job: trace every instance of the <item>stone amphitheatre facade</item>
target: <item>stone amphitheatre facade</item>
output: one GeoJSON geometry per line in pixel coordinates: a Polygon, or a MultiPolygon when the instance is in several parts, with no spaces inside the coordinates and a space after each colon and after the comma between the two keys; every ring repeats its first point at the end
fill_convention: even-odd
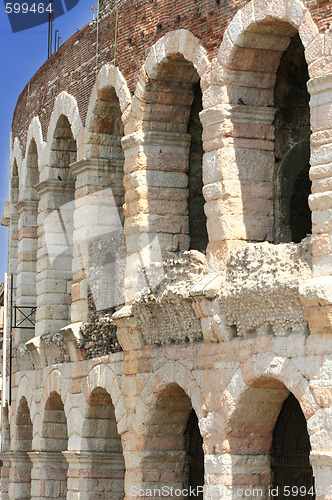
{"type": "Polygon", "coordinates": [[[2,408],[2,499],[78,499],[189,498],[185,489],[204,485],[204,493],[192,498],[285,498],[292,486],[292,498],[332,499],[332,259],[331,254],[332,158],[332,4],[323,0],[199,0],[121,0],[116,7],[111,1],[101,4],[100,18],[72,36],[34,75],[16,102],[10,146],[10,197],[1,220],[9,229],[9,274],[13,275],[15,306],[35,309],[34,327],[14,329],[10,405],[2,408]],[[118,31],[114,64],[116,23],[118,31]]]}

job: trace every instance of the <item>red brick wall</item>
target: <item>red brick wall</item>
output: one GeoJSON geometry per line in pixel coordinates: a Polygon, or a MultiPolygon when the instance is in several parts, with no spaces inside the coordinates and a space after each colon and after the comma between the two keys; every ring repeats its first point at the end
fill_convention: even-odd
{"type": "MultiPolygon", "coordinates": [[[[209,58],[215,57],[225,29],[239,8],[249,2],[241,0],[122,0],[119,10],[117,56],[117,64],[124,75],[132,93],[134,92],[137,79],[137,74],[152,45],[168,31],[184,28],[189,30],[198,37],[209,52],[209,58]]],[[[98,62],[96,58],[96,24],[91,23],[75,34],[62,45],[58,52],[47,61],[32,78],[19,97],[13,119],[13,135],[19,137],[24,149],[27,130],[33,116],[39,115],[42,125],[44,141],[46,139],[47,129],[55,98],[61,91],[65,90],[76,98],[83,123],[85,122],[91,89],[95,81],[96,75],[103,64],[113,61],[114,45],[115,11],[111,11],[99,24],[99,51],[98,62]]],[[[332,3],[328,0],[308,0],[304,3],[309,7],[312,15],[321,31],[327,29],[332,19],[332,3]]]]}

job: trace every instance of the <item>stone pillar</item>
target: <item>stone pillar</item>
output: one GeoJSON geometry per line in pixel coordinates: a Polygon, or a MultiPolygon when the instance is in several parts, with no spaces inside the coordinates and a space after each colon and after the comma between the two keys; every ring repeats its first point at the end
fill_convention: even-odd
{"type": "Polygon", "coordinates": [[[36,188],[40,196],[38,220],[38,242],[36,287],[37,291],[36,336],[49,333],[55,333],[70,323],[71,288],[72,282],[72,241],[74,202],[74,181],[47,180],[40,183],[36,188]]]}
{"type": "Polygon", "coordinates": [[[151,262],[159,261],[164,258],[175,257],[188,249],[190,241],[189,234],[188,205],[188,176],[189,150],[191,138],[189,134],[143,131],[130,134],[122,139],[122,144],[125,151],[125,173],[124,184],[126,189],[124,210],[125,214],[125,230],[129,260],[127,268],[126,293],[129,301],[133,301],[136,285],[136,273],[138,268],[151,262]]]}
{"type": "Polygon", "coordinates": [[[7,500],[9,499],[8,492],[9,484],[10,462],[10,452],[1,452],[0,457],[3,463],[3,465],[1,469],[1,500],[7,500]]]}
{"type": "MultiPolygon", "coordinates": [[[[91,245],[97,245],[99,241],[101,253],[120,251],[125,254],[125,242],[122,224],[123,224],[122,207],[124,194],[123,181],[123,161],[119,160],[95,159],[83,159],[70,166],[76,177],[75,194],[74,233],[73,238],[74,244],[71,322],[87,321],[88,317],[88,282],[92,292],[96,307],[100,309],[105,309],[115,305],[111,297],[107,297],[113,284],[111,273],[105,278],[107,287],[103,290],[103,279],[98,272],[98,268],[102,266],[102,262],[98,262],[98,255],[96,254],[96,262],[91,262],[91,245]],[[103,295],[105,304],[99,304],[101,295],[103,295]]],[[[112,274],[116,276],[116,268],[112,274]]],[[[103,274],[101,268],[99,273],[103,274]]]]}
{"type": "Polygon", "coordinates": [[[320,451],[312,450],[310,456],[312,464],[315,481],[316,499],[319,500],[332,500],[332,452],[320,451]]]}
{"type": "Polygon", "coordinates": [[[331,218],[332,206],[332,74],[310,79],[307,85],[310,94],[311,122],[312,133],[310,140],[311,144],[310,175],[312,182],[312,193],[309,197],[309,204],[312,211],[312,226],[313,278],[302,285],[303,302],[311,333],[317,334],[332,333],[332,278],[331,274],[332,264],[331,248],[332,226],[331,218]]]}
{"type": "Polygon", "coordinates": [[[68,472],[68,487],[67,500],[91,500],[91,498],[98,498],[98,500],[122,500],[124,497],[124,461],[122,453],[104,453],[80,451],[69,451],[63,453],[69,465],[68,472]]]}
{"type": "MultiPolygon", "coordinates": [[[[16,206],[19,215],[18,232],[18,259],[17,276],[16,299],[16,305],[21,306],[36,306],[36,271],[37,249],[38,242],[37,237],[37,225],[38,201],[20,201],[16,206]]],[[[34,336],[35,332],[33,327],[28,330],[15,330],[15,344],[17,345],[28,340],[34,336]]],[[[30,323],[26,319],[22,326],[28,327],[30,323]]],[[[27,309],[23,311],[29,314],[27,309]]],[[[18,320],[23,319],[19,315],[18,320]]]]}
{"type": "Polygon", "coordinates": [[[61,499],[59,498],[66,498],[67,492],[67,470],[68,466],[66,461],[61,452],[47,452],[37,451],[28,453],[33,465],[31,473],[31,500],[35,499],[42,500],[48,500],[51,498],[61,499]]]}
{"type": "Polygon", "coordinates": [[[10,452],[8,454],[11,464],[9,474],[9,480],[8,495],[11,500],[31,500],[31,473],[32,463],[27,453],[28,452],[10,452]]]}
{"type": "Polygon", "coordinates": [[[206,201],[205,209],[209,239],[207,254],[222,265],[226,265],[229,252],[237,245],[247,241],[273,241],[273,203],[274,137],[272,124],[275,112],[274,108],[257,106],[222,104],[203,110],[199,116],[204,127],[203,140],[205,153],[203,159],[203,193],[206,201]]]}

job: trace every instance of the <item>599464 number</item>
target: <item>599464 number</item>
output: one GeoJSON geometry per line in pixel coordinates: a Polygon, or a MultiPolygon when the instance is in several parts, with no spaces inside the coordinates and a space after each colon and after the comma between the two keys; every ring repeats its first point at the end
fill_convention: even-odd
{"type": "Polygon", "coordinates": [[[24,13],[22,14],[34,13],[43,14],[41,13],[47,12],[51,13],[52,11],[52,4],[50,3],[46,6],[42,3],[34,3],[30,6],[26,3],[21,3],[15,2],[17,3],[6,3],[5,6],[7,15],[8,14],[19,14],[24,13]]]}

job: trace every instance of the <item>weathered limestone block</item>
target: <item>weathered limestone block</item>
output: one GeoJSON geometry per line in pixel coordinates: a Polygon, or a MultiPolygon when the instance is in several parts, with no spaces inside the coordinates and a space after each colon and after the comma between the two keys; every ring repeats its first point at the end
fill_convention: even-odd
{"type": "MultiPolygon", "coordinates": [[[[311,253],[308,240],[298,245],[292,243],[275,246],[267,243],[251,244],[244,244],[231,251],[225,270],[214,274],[210,271],[192,287],[191,294],[195,301],[195,309],[197,316],[201,318],[204,339],[209,342],[224,341],[230,339],[235,335],[241,336],[274,334],[283,336],[293,332],[307,332],[307,324],[303,305],[309,304],[313,294],[310,290],[311,266],[311,253]]],[[[320,290],[321,300],[329,294],[327,286],[320,290]]]]}
{"type": "Polygon", "coordinates": [[[138,328],[139,324],[140,334],[135,333],[136,341],[129,340],[130,333],[121,328],[124,320],[124,315],[120,309],[113,317],[120,329],[118,338],[121,345],[124,350],[138,342],[138,346],[142,341],[143,345],[193,342],[202,339],[202,334],[200,322],[196,315],[192,306],[192,300],[190,296],[190,291],[193,285],[204,275],[206,264],[205,256],[197,251],[185,252],[183,257],[179,259],[171,259],[160,264],[155,263],[142,267],[139,272],[137,287],[138,291],[127,317],[132,323],[134,317],[138,328]],[[152,288],[150,284],[155,284],[152,288]]]}
{"type": "Polygon", "coordinates": [[[292,331],[306,331],[306,321],[299,291],[299,282],[311,278],[310,259],[310,248],[307,241],[302,244],[285,244],[276,246],[266,243],[245,245],[231,253],[227,268],[225,282],[220,300],[229,325],[236,325],[238,335],[246,335],[254,331],[264,335],[270,331],[277,335],[286,335],[292,331]]]}

